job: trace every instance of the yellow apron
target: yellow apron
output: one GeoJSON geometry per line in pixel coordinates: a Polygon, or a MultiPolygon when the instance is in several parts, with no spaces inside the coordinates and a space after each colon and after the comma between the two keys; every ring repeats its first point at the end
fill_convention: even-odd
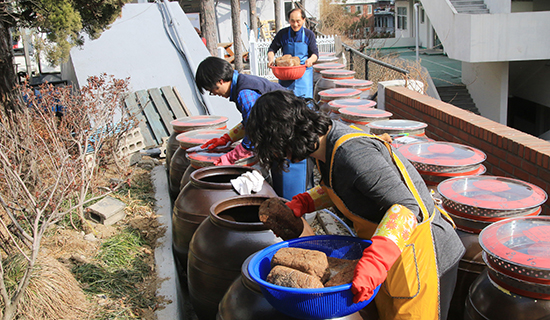
{"type": "MultiPolygon", "coordinates": [[[[379,315],[381,320],[400,319],[420,319],[424,320],[439,319],[439,281],[431,226],[435,213],[430,217],[424,204],[402,162],[392,151],[390,146],[383,140],[400,171],[405,182],[419,204],[422,214],[422,220],[416,227],[408,241],[401,255],[388,272],[387,278],[375,299],[379,315]]],[[[380,139],[375,136],[364,133],[352,133],[340,137],[335,144],[330,161],[329,174],[329,187],[322,182],[322,186],[338,209],[349,219],[353,222],[358,236],[370,240],[378,225],[351,213],[332,189],[332,171],[334,156],[338,147],[350,139],[363,136],[380,139]]]]}

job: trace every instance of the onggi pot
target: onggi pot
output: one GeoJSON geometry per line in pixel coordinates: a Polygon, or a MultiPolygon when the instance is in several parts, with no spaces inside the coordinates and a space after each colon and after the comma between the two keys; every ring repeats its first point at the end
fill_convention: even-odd
{"type": "MultiPolygon", "coordinates": [[[[174,253],[183,266],[187,264],[187,259],[189,244],[194,233],[202,221],[209,217],[211,205],[218,201],[238,195],[232,186],[230,180],[238,177],[244,173],[255,169],[243,166],[212,166],[199,169],[191,173],[190,177],[190,181],[181,191],[174,204],[172,219],[172,238],[174,253]]],[[[276,193],[268,183],[264,181],[261,191],[256,194],[275,197],[276,193]]]]}
{"type": "Polygon", "coordinates": [[[209,217],[201,223],[194,234],[189,247],[187,271],[188,277],[189,296],[194,309],[200,319],[215,319],[219,303],[230,286],[241,273],[241,266],[248,256],[281,240],[259,220],[258,211],[260,206],[269,196],[256,195],[234,196],[217,202],[211,206],[209,217]]]}

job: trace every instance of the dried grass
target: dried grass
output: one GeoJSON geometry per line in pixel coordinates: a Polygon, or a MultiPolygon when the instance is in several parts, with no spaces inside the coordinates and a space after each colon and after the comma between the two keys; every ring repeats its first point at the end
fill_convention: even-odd
{"type": "MultiPolygon", "coordinates": [[[[31,319],[35,320],[44,319],[87,319],[91,311],[91,306],[75,278],[68,269],[55,259],[46,255],[41,255],[37,260],[34,271],[27,288],[24,297],[20,303],[18,308],[16,317],[20,319],[31,319]]],[[[14,290],[16,286],[16,282],[22,275],[26,262],[21,256],[11,256],[5,265],[6,274],[10,279],[9,289],[14,290]]],[[[4,307],[0,300],[0,307],[4,307]]]]}

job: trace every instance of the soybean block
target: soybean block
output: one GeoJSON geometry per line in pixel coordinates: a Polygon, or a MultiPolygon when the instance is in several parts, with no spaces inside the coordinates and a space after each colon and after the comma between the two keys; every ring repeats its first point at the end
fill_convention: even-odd
{"type": "Polygon", "coordinates": [[[328,262],[326,254],[320,251],[297,248],[292,248],[288,247],[279,249],[272,258],[271,263],[272,268],[278,265],[284,266],[301,271],[308,274],[315,276],[324,282],[330,277],[330,273],[328,269],[328,262]]]}
{"type": "Polygon", "coordinates": [[[316,277],[294,269],[283,266],[275,266],[267,276],[266,281],[276,285],[287,287],[298,288],[322,288],[324,287],[321,281],[316,277]]]}

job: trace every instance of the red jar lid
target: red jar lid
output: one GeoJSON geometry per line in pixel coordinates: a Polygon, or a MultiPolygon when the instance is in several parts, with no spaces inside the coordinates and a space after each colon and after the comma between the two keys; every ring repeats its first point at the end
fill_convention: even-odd
{"type": "Polygon", "coordinates": [[[215,161],[219,159],[221,156],[225,154],[225,152],[215,152],[199,151],[201,152],[197,152],[187,153],[186,156],[190,161],[191,165],[196,168],[200,168],[209,166],[213,166],[215,161]]]}
{"type": "Polygon", "coordinates": [[[179,118],[170,122],[172,126],[174,131],[179,132],[183,132],[191,130],[208,128],[211,129],[225,129],[228,118],[223,116],[207,115],[201,115],[199,116],[194,116],[179,118]]]}
{"type": "Polygon", "coordinates": [[[434,140],[429,138],[425,136],[420,136],[409,135],[405,136],[400,136],[394,137],[392,143],[391,143],[394,148],[398,148],[404,145],[412,143],[416,143],[429,141],[433,142],[434,140]]]}
{"type": "Polygon", "coordinates": [[[348,99],[357,98],[361,95],[361,91],[355,89],[345,88],[333,88],[331,89],[324,90],[319,92],[320,99],[327,102],[332,100],[341,99],[348,99]]]}
{"type": "Polygon", "coordinates": [[[488,255],[488,264],[497,270],[510,276],[538,283],[550,284],[550,217],[546,216],[536,216],[532,217],[518,217],[506,219],[492,224],[483,229],[479,236],[479,242],[482,248],[488,255]]]}
{"type": "Polygon", "coordinates": [[[320,71],[321,74],[323,78],[328,79],[345,79],[352,80],[356,72],[351,70],[339,69],[335,69],[333,70],[324,70],[320,71]]]}
{"type": "Polygon", "coordinates": [[[320,56],[316,62],[314,64],[328,63],[332,63],[338,61],[339,59],[338,57],[334,56],[334,54],[332,55],[320,56]]]}
{"type": "Polygon", "coordinates": [[[314,71],[318,73],[322,70],[335,69],[344,69],[345,67],[345,65],[340,63],[318,63],[320,64],[315,64],[312,66],[314,71]]]}
{"type": "Polygon", "coordinates": [[[446,142],[436,141],[434,142],[423,142],[412,144],[408,144],[403,146],[398,149],[418,170],[437,172],[441,172],[446,171],[438,167],[448,168],[471,167],[479,164],[486,160],[486,155],[480,150],[461,144],[446,142]]]}
{"type": "Polygon", "coordinates": [[[535,185],[519,180],[504,177],[492,176],[477,176],[475,177],[460,177],[449,179],[438,185],[438,191],[443,198],[443,204],[451,209],[472,215],[492,217],[516,214],[520,211],[525,211],[542,205],[547,199],[547,195],[545,191],[535,185]]]}
{"type": "Polygon", "coordinates": [[[335,100],[329,101],[328,103],[332,111],[337,112],[340,108],[355,107],[362,107],[373,108],[378,104],[374,101],[365,99],[337,99],[335,100]]]}
{"type": "Polygon", "coordinates": [[[370,107],[349,107],[340,109],[340,116],[342,120],[353,123],[366,124],[372,121],[380,120],[382,118],[386,119],[390,118],[393,114],[384,110],[377,109],[370,107]]]}
{"type": "Polygon", "coordinates": [[[357,79],[342,79],[344,80],[339,80],[335,82],[336,87],[352,88],[357,89],[363,91],[370,90],[372,86],[373,82],[372,81],[357,79]]]}
{"type": "Polygon", "coordinates": [[[373,134],[378,134],[387,133],[391,135],[394,134],[424,134],[424,129],[428,126],[425,123],[411,120],[393,119],[388,120],[384,120],[372,122],[367,125],[373,134]]]}
{"type": "Polygon", "coordinates": [[[201,145],[214,138],[220,138],[223,134],[227,133],[227,130],[221,130],[201,129],[198,130],[193,130],[181,133],[176,136],[176,140],[180,142],[180,147],[185,149],[201,145]]]}

